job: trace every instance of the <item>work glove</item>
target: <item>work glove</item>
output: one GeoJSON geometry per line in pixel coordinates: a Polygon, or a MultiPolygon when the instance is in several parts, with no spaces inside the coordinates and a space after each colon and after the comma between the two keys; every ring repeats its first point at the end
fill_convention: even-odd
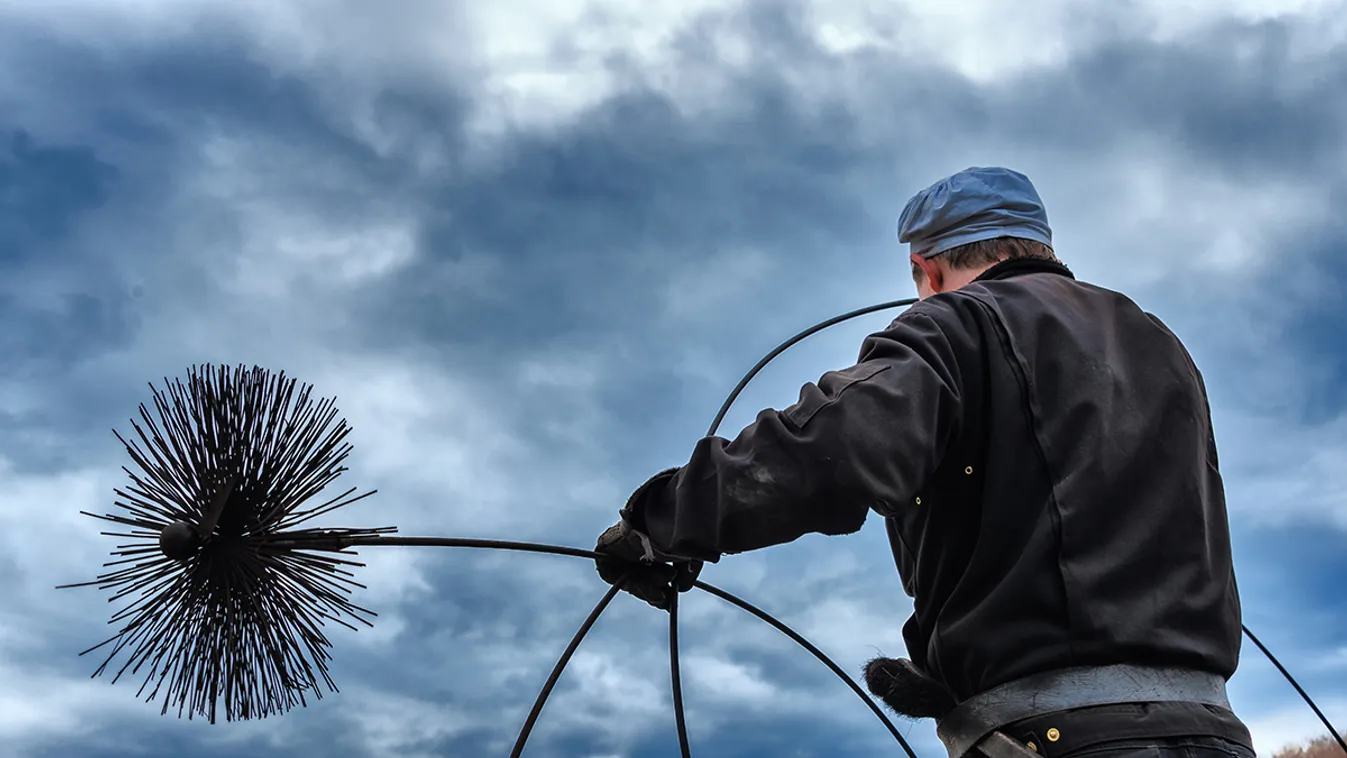
{"type": "Polygon", "coordinates": [[[941,719],[955,707],[958,701],[946,686],[919,668],[909,659],[880,658],[870,660],[865,667],[865,678],[868,689],[899,715],[910,718],[926,718],[941,719]]]}
{"type": "Polygon", "coordinates": [[[621,512],[619,521],[601,534],[594,550],[602,555],[595,560],[597,571],[602,579],[612,585],[623,579],[622,589],[656,608],[669,610],[675,592],[685,592],[692,588],[703,567],[703,561],[670,554],[657,547],[637,525],[643,523],[640,513],[642,497],[653,488],[668,481],[679,469],[669,469],[653,477],[635,491],[621,512]]]}

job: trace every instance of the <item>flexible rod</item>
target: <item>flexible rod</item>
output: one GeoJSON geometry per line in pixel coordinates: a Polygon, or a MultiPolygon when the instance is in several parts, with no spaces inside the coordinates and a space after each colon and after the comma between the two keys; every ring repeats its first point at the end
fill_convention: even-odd
{"type": "Polygon", "coordinates": [[[520,758],[529,735],[561,674],[584,638],[602,613],[625,583],[626,575],[613,584],[592,610],[572,639],[554,667],[538,696],[518,736],[510,758],[520,758]]]}
{"type": "MultiPolygon", "coordinates": [[[[591,559],[598,558],[602,555],[594,551],[546,544],[499,540],[439,537],[410,537],[391,535],[375,535],[364,537],[342,539],[331,547],[402,546],[462,547],[485,549],[496,549],[559,555],[591,559]]],[[[759,618],[783,633],[827,666],[858,695],[884,724],[889,731],[902,746],[910,758],[918,758],[891,721],[865,692],[834,662],[804,637],[773,616],[729,592],[705,582],[698,581],[693,585],[759,618]]],[[[526,726],[531,727],[570,656],[566,654],[563,658],[535,704],[535,712],[526,726]]],[[[576,647],[608,603],[606,599],[601,601],[571,643],[576,647]]],[[[285,548],[287,544],[279,541],[273,546],[285,548]]],[[[685,741],[682,746],[686,755],[687,747],[685,741]]],[[[681,702],[681,689],[676,702],[681,702]]],[[[311,542],[307,548],[315,549],[311,542]]]]}
{"type": "Polygon", "coordinates": [[[1291,684],[1319,718],[1342,748],[1347,755],[1347,744],[1328,719],[1308,694],[1291,674],[1270,651],[1247,627],[1242,625],[1244,632],[1274,665],[1291,684]]]}

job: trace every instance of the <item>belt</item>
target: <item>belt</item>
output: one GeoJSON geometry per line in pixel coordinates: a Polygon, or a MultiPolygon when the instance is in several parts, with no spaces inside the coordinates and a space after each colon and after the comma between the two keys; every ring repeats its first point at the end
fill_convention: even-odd
{"type": "Polygon", "coordinates": [[[962,702],[940,720],[937,726],[937,734],[946,747],[950,758],[960,758],[1005,726],[1027,718],[1078,708],[1119,703],[1164,702],[1193,702],[1230,709],[1225,679],[1218,675],[1184,669],[1155,668],[1121,664],[1099,667],[1075,667],[1037,674],[1007,683],[978,694],[962,702]]]}

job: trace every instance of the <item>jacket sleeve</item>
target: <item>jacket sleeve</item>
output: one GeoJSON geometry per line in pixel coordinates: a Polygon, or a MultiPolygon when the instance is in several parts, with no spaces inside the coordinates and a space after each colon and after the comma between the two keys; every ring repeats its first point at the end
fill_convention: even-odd
{"type": "Polygon", "coordinates": [[[652,478],[632,507],[634,524],[668,553],[715,562],[720,556],[790,542],[808,533],[843,534],[859,531],[872,507],[882,513],[906,506],[938,465],[961,420],[960,379],[956,349],[928,309],[913,307],[884,330],[867,338],[855,366],[825,374],[817,383],[805,384],[796,403],[783,410],[764,410],[732,440],[714,436],[700,439],[687,465],[652,478]]]}

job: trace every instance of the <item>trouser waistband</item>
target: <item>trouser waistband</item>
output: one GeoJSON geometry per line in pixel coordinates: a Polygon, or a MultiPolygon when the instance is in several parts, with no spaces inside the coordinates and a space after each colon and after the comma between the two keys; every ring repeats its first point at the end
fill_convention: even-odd
{"type": "Polygon", "coordinates": [[[1038,674],[998,686],[963,701],[939,721],[936,732],[952,758],[961,758],[987,736],[1005,725],[1044,714],[1098,705],[1147,702],[1192,702],[1230,709],[1225,679],[1218,675],[1185,669],[1157,668],[1121,664],[1101,667],[1076,667],[1038,674]]]}

